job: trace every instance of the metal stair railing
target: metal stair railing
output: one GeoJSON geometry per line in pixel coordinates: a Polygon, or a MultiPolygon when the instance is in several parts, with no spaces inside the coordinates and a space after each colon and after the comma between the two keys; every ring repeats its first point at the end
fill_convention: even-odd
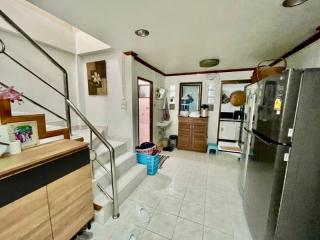
{"type": "MultiPolygon", "coordinates": [[[[11,19],[1,10],[0,11],[0,16],[11,26],[16,30],[32,45],[39,51],[52,63],[58,68],[62,71],[63,75],[64,87],[64,94],[63,94],[66,99],[69,99],[68,77],[68,74],[66,70],[48,53],[37,43],[25,32],[11,19]]],[[[66,112],[67,125],[71,135],[71,118],[69,105],[65,104],[66,112]]],[[[52,89],[58,90],[51,86],[50,84],[43,80],[48,86],[49,84],[52,89]]],[[[1,53],[5,53],[5,48],[2,48],[3,52],[1,50],[1,53]]],[[[62,94],[61,91],[60,94],[62,94]]]]}
{"type": "MultiPolygon", "coordinates": [[[[0,16],[11,26],[16,30],[34,47],[39,51],[52,63],[63,72],[64,93],[61,92],[38,75],[32,71],[6,52],[5,43],[0,39],[0,54],[3,54],[10,59],[15,63],[52,89],[65,98],[66,119],[62,117],[53,111],[49,109],[35,101],[23,95],[23,97],[34,104],[51,113],[62,120],[66,120],[67,124],[70,134],[72,133],[71,124],[71,118],[70,109],[83,121],[90,130],[90,134],[94,133],[99,140],[105,145],[109,151],[110,155],[110,165],[111,169],[110,171],[97,159],[94,160],[110,175],[111,179],[112,193],[111,197],[98,183],[98,188],[108,197],[113,201],[113,219],[120,217],[119,210],[117,187],[116,179],[115,162],[115,154],[113,146],[108,142],[105,138],[70,100],[69,97],[68,78],[68,74],[66,70],[52,57],[36,42],[25,32],[11,19],[0,9],[0,16]]],[[[9,87],[3,83],[0,83],[3,87],[9,87]]]]}

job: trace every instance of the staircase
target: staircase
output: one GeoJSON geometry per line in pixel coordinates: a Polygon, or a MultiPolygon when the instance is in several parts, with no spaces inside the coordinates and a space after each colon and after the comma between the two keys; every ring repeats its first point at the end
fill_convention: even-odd
{"type": "MultiPolygon", "coordinates": [[[[4,124],[25,121],[36,121],[37,125],[40,142],[45,143],[58,140],[62,138],[69,139],[72,131],[71,118],[71,111],[73,111],[82,122],[86,125],[87,129],[82,129],[80,133],[76,131],[72,134],[80,135],[81,137],[71,136],[71,139],[82,140],[90,143],[92,168],[93,178],[94,200],[96,208],[96,221],[103,223],[111,216],[115,219],[119,217],[119,205],[123,202],[142,180],[146,175],[146,167],[137,164],[135,154],[128,151],[128,147],[125,141],[107,140],[107,135],[104,129],[97,129],[69,99],[68,78],[68,72],[48,53],[1,10],[0,11],[0,17],[19,33],[34,47],[48,59],[56,68],[60,70],[63,76],[64,89],[63,93],[57,89],[7,52],[5,47],[5,43],[0,39],[0,53],[33,76],[64,98],[66,111],[65,116],[61,116],[54,111],[44,106],[23,94],[22,97],[32,103],[66,122],[67,128],[63,127],[59,128],[46,125],[45,114],[30,114],[14,115],[11,111],[10,101],[2,99],[0,102],[0,124],[4,124]]],[[[6,84],[0,82],[1,86],[8,88],[6,84]]]]}
{"type": "MultiPolygon", "coordinates": [[[[40,140],[40,144],[44,144],[65,139],[77,140],[86,142],[90,145],[91,153],[90,157],[92,165],[93,174],[93,179],[92,179],[95,210],[95,221],[99,223],[103,224],[112,216],[113,206],[112,207],[113,201],[107,196],[112,196],[112,188],[111,177],[96,160],[97,159],[111,173],[110,158],[110,152],[94,134],[91,141],[90,129],[86,127],[78,127],[81,129],[73,130],[73,134],[71,137],[67,128],[46,124],[45,118],[45,114],[23,114],[11,113],[10,102],[11,101],[0,99],[0,124],[5,124],[14,122],[29,121],[37,121],[39,136],[40,140]]],[[[147,175],[146,166],[138,164],[137,165],[136,154],[128,150],[128,140],[114,138],[107,141],[113,146],[115,153],[115,174],[117,178],[118,203],[121,204],[136,188],[147,175]]],[[[99,132],[107,139],[108,139],[106,127],[96,127],[99,132]]]]}
{"type": "MultiPolygon", "coordinates": [[[[99,223],[104,224],[112,214],[112,201],[108,196],[112,196],[111,176],[94,160],[96,159],[103,164],[105,168],[111,171],[110,164],[110,151],[102,144],[98,138],[93,136],[91,146],[92,150],[91,158],[93,165],[93,189],[95,209],[95,221],[99,223]]],[[[128,143],[122,139],[113,139],[107,141],[114,147],[115,153],[115,170],[117,178],[118,201],[120,205],[136,188],[147,175],[146,166],[137,164],[136,156],[134,152],[128,151],[128,143]]],[[[81,130],[74,130],[73,133],[84,138],[84,141],[90,143],[90,129],[83,129],[81,130]]],[[[105,138],[109,139],[107,135],[107,129],[96,127],[105,138]]]]}
{"type": "MultiPolygon", "coordinates": [[[[99,223],[103,224],[112,216],[113,206],[112,207],[113,201],[107,196],[112,196],[112,188],[111,177],[96,160],[97,159],[111,173],[110,158],[110,152],[95,135],[90,136],[90,129],[86,127],[77,130],[73,130],[73,135],[70,137],[68,128],[50,125],[46,124],[45,114],[15,114],[11,112],[11,105],[9,100],[0,99],[0,124],[4,124],[16,122],[29,121],[35,121],[37,122],[40,144],[43,144],[64,139],[69,139],[87,142],[91,149],[91,159],[93,174],[93,179],[92,179],[95,210],[95,221],[99,223]]],[[[115,152],[115,173],[117,180],[118,201],[119,205],[130,195],[147,175],[146,166],[138,164],[137,165],[136,154],[128,150],[128,145],[126,140],[116,138],[108,141],[113,147],[115,152]]],[[[107,139],[108,139],[106,127],[97,127],[97,130],[107,139]]]]}

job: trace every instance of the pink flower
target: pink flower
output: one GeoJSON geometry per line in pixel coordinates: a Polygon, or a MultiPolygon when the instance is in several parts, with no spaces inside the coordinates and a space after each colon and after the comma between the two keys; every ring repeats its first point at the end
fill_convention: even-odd
{"type": "Polygon", "coordinates": [[[13,89],[15,88],[13,86],[6,88],[1,88],[0,86],[0,98],[7,99],[11,101],[13,104],[16,100],[17,101],[19,105],[21,101],[22,102],[23,102],[22,95],[22,93],[17,92],[17,91],[13,89]]]}

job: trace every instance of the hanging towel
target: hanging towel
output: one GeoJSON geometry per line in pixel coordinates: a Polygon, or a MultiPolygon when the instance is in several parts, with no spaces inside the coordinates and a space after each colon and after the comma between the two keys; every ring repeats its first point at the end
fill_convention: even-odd
{"type": "Polygon", "coordinates": [[[164,120],[168,121],[170,118],[169,108],[167,98],[167,96],[164,101],[163,114],[163,120],[164,120]]]}

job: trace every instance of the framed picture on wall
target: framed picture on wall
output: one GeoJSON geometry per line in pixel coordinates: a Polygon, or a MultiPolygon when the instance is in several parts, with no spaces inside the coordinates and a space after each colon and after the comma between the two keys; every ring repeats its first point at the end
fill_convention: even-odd
{"type": "Polygon", "coordinates": [[[181,115],[181,112],[191,112],[200,111],[201,102],[202,94],[202,83],[200,82],[192,82],[188,83],[180,83],[180,88],[179,105],[179,109],[181,115]]]}
{"type": "Polygon", "coordinates": [[[90,62],[86,64],[87,70],[88,91],[89,95],[107,95],[107,67],[106,62],[107,61],[104,60],[100,61],[90,62]]]}
{"type": "Polygon", "coordinates": [[[39,143],[39,138],[38,133],[37,122],[35,121],[27,121],[29,122],[24,122],[8,123],[7,125],[9,136],[10,141],[20,141],[22,149],[30,148],[38,145],[39,143]]]}

